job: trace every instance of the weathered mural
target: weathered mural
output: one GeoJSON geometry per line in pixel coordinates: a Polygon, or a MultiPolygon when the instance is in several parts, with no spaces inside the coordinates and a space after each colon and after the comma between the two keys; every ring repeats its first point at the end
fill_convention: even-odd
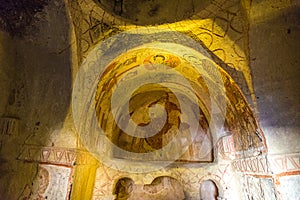
{"type": "MultiPolygon", "coordinates": [[[[288,8],[297,3],[284,1],[266,2],[239,0],[172,1],[158,0],[144,1],[122,0],[80,0],[24,1],[14,3],[4,2],[0,10],[1,33],[0,64],[4,66],[0,72],[3,91],[0,110],[0,199],[114,199],[118,200],[149,199],[275,199],[299,199],[299,192],[292,192],[286,187],[293,188],[299,181],[299,154],[295,152],[269,153],[269,145],[282,142],[271,143],[267,139],[265,129],[259,118],[261,112],[268,112],[257,104],[258,98],[254,80],[253,63],[257,59],[251,56],[250,43],[256,33],[249,30],[263,22],[262,15],[269,19],[274,8],[280,10],[272,13],[287,12],[288,8]],[[272,5],[263,12],[263,6],[272,5]]],[[[286,33],[291,34],[293,28],[289,27],[286,33]]]]}

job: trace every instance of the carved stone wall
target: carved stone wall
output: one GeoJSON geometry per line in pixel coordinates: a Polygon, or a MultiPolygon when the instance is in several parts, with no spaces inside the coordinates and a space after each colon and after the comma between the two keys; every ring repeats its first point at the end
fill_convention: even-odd
{"type": "MultiPolygon", "coordinates": [[[[162,0],[145,1],[120,0],[112,1],[82,0],[4,1],[0,6],[0,199],[137,199],[199,199],[201,195],[201,185],[208,181],[213,181],[218,190],[218,199],[268,199],[275,200],[300,198],[299,127],[299,41],[299,4],[297,0],[251,0],[230,0],[180,1],[171,4],[162,0]],[[114,118],[114,114],[123,114],[127,109],[126,105],[111,107],[112,90],[124,83],[123,94],[129,94],[128,87],[144,80],[163,80],[173,80],[171,88],[155,84],[138,87],[128,107],[130,119],[125,120],[125,130],[129,127],[131,120],[142,127],[149,125],[149,132],[137,128],[132,132],[126,132],[119,127],[125,115],[114,118]],[[153,160],[147,154],[164,148],[172,140],[176,141],[164,156],[162,151],[157,151],[153,160]],[[143,136],[161,126],[159,135],[146,138],[135,136],[143,136]],[[181,74],[181,78],[172,79],[170,68],[181,74]],[[153,78],[155,73],[163,70],[168,77],[153,78]],[[176,89],[184,98],[178,98],[169,88],[176,89]],[[185,112],[179,100],[185,105],[190,105],[190,111],[185,112]],[[194,131],[196,135],[188,134],[195,124],[200,125],[194,131]],[[176,132],[187,136],[174,139],[176,132]],[[192,89],[188,88],[182,78],[187,79],[192,89]],[[182,148],[177,143],[190,143],[182,148]],[[102,65],[105,71],[98,73],[102,65]],[[161,122],[164,118],[167,122],[165,126],[161,122]],[[168,15],[165,11],[172,8],[168,15]],[[180,156],[174,156],[175,150],[180,156]]],[[[118,96],[117,102],[125,103],[122,96],[118,96]]]]}

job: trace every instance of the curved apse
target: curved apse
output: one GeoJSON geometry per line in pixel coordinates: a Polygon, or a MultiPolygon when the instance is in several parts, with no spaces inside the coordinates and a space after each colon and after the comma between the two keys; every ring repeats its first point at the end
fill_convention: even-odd
{"type": "Polygon", "coordinates": [[[138,34],[131,32],[125,32],[100,44],[87,58],[78,79],[82,81],[89,80],[83,89],[80,85],[75,86],[75,91],[81,88],[81,94],[74,103],[75,107],[81,99],[85,102],[75,109],[75,123],[79,125],[79,130],[83,143],[97,158],[107,160],[115,158],[136,161],[166,161],[189,162],[212,162],[214,158],[214,149],[218,140],[228,132],[233,136],[235,149],[237,156],[250,149],[265,150],[264,137],[252,112],[244,96],[232,78],[219,66],[212,60],[206,50],[189,38],[177,32],[167,30],[147,29],[148,33],[142,30],[138,34]],[[88,79],[84,79],[89,71],[91,73],[88,79]],[[76,120],[76,115],[80,116],[80,120],[76,120]]]}

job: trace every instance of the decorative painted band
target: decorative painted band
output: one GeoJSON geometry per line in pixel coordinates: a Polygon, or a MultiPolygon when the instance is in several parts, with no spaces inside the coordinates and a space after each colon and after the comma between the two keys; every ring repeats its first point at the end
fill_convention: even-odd
{"type": "Polygon", "coordinates": [[[7,117],[4,117],[0,118],[0,136],[1,134],[6,135],[18,135],[19,125],[20,120],[16,118],[7,117]]]}
{"type": "Polygon", "coordinates": [[[295,153],[291,154],[273,155],[268,155],[268,159],[270,164],[270,167],[273,173],[277,174],[285,172],[291,172],[300,171],[300,153],[295,153]]]}
{"type": "Polygon", "coordinates": [[[88,152],[79,150],[72,148],[68,148],[48,147],[26,146],[22,152],[17,159],[29,162],[48,163],[48,164],[61,165],[69,166],[80,165],[95,165],[97,164],[95,160],[96,159],[90,159],[91,155],[88,152]]]}
{"type": "Polygon", "coordinates": [[[256,157],[246,158],[244,159],[236,160],[232,162],[233,168],[234,168],[236,172],[249,173],[265,175],[270,175],[271,173],[271,172],[268,161],[266,156],[258,156],[256,157]]]}
{"type": "Polygon", "coordinates": [[[293,154],[271,155],[252,157],[233,161],[232,164],[236,172],[246,173],[250,174],[269,175],[274,175],[287,172],[293,172],[300,171],[300,153],[293,153],[293,154]]]}

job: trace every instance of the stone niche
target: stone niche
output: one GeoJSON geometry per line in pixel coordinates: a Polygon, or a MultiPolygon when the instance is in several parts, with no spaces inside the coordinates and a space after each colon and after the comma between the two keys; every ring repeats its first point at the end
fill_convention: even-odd
{"type": "Polygon", "coordinates": [[[168,200],[172,200],[176,199],[181,200],[185,199],[184,190],[179,181],[171,177],[163,176],[162,177],[158,177],[153,180],[151,184],[141,185],[143,184],[135,184],[133,180],[129,178],[122,178],[118,180],[115,186],[113,193],[116,197],[116,200],[162,200],[160,199],[168,200]]]}
{"type": "Polygon", "coordinates": [[[203,200],[211,200],[216,199],[219,195],[219,193],[217,185],[211,180],[206,180],[202,182],[200,188],[200,199],[203,200]]]}

